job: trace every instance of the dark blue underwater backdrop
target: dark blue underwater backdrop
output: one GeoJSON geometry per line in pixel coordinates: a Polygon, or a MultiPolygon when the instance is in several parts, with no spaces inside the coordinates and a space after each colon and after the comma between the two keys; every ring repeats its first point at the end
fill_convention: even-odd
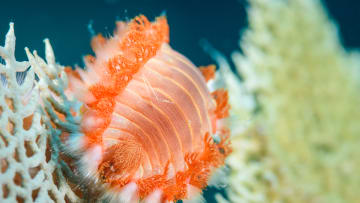
{"type": "MultiPolygon", "coordinates": [[[[246,25],[246,0],[116,0],[61,0],[57,1],[51,0],[1,0],[0,7],[0,35],[2,40],[8,29],[8,22],[15,22],[15,32],[17,39],[17,49],[16,53],[18,59],[26,59],[23,49],[26,45],[32,50],[36,49],[41,55],[43,51],[43,38],[49,38],[54,48],[57,61],[64,65],[82,64],[82,56],[91,53],[89,42],[90,36],[88,26],[91,21],[95,32],[101,32],[106,35],[110,35],[113,31],[115,19],[121,20],[134,17],[139,14],[144,14],[151,19],[166,11],[170,27],[170,39],[172,47],[189,58],[197,65],[206,65],[214,62],[203,50],[199,42],[204,38],[219,50],[228,56],[233,50],[238,48],[238,42],[241,31],[246,25]]],[[[354,0],[325,0],[324,2],[329,11],[332,18],[339,24],[342,40],[346,47],[360,47],[360,1],[354,0]]]]}
{"type": "MultiPolygon", "coordinates": [[[[247,4],[245,0],[211,0],[207,1],[193,0],[156,0],[77,0],[46,1],[16,0],[1,0],[0,7],[0,42],[2,46],[10,22],[15,22],[15,32],[17,39],[17,46],[16,55],[19,60],[25,60],[24,47],[28,47],[32,50],[37,50],[42,57],[44,53],[43,38],[49,38],[54,49],[57,61],[63,65],[72,65],[77,64],[83,67],[82,56],[91,53],[89,42],[91,37],[88,27],[90,21],[95,32],[100,32],[107,36],[111,34],[114,27],[115,20],[122,20],[131,18],[139,14],[144,14],[151,19],[165,12],[170,26],[170,42],[173,48],[186,56],[197,65],[205,65],[214,63],[208,55],[202,49],[200,41],[205,39],[217,49],[228,57],[233,50],[238,49],[238,42],[241,31],[246,25],[246,8],[247,4]]],[[[323,0],[330,14],[330,17],[338,23],[341,39],[346,48],[360,48],[360,0],[323,0]]],[[[217,191],[211,188],[206,191],[207,202],[214,202],[213,194],[217,191]]]]}

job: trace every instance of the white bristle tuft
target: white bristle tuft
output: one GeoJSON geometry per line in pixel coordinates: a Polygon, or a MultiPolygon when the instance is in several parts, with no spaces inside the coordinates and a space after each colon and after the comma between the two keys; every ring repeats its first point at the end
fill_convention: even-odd
{"type": "Polygon", "coordinates": [[[183,200],[183,203],[206,203],[206,201],[202,194],[199,193],[199,194],[190,199],[183,200]]]}
{"type": "Polygon", "coordinates": [[[219,168],[214,171],[211,176],[209,182],[208,180],[208,185],[210,186],[214,186],[218,188],[224,188],[228,183],[227,176],[228,178],[227,173],[229,169],[226,166],[219,168]]]}
{"type": "Polygon", "coordinates": [[[136,183],[132,182],[123,187],[121,190],[112,196],[110,202],[113,203],[138,203],[139,201],[139,199],[137,195],[137,187],[136,183]]]}
{"type": "Polygon", "coordinates": [[[81,152],[84,146],[84,135],[80,133],[71,133],[68,140],[66,143],[66,149],[71,153],[75,153],[77,154],[81,152]]]}
{"type": "Polygon", "coordinates": [[[83,157],[81,159],[81,170],[83,174],[84,175],[89,178],[92,179],[97,179],[96,173],[97,175],[97,170],[103,155],[102,148],[100,145],[96,145],[88,150],[87,150],[83,153],[83,157]]]}
{"type": "Polygon", "coordinates": [[[143,202],[146,203],[161,203],[162,193],[162,191],[160,190],[156,190],[153,192],[145,198],[143,202]]]}
{"type": "Polygon", "coordinates": [[[96,116],[95,113],[89,111],[82,121],[81,125],[82,129],[86,129],[86,131],[92,131],[96,129],[100,126],[103,125],[104,121],[103,119],[96,116]]]}
{"type": "Polygon", "coordinates": [[[211,92],[216,90],[218,88],[217,85],[216,81],[213,79],[212,79],[207,82],[207,86],[208,88],[211,92]]]}
{"type": "Polygon", "coordinates": [[[174,164],[169,164],[168,172],[167,175],[167,179],[170,179],[174,177],[176,173],[175,169],[173,165],[174,164]]]}
{"type": "Polygon", "coordinates": [[[187,187],[187,199],[183,200],[183,203],[204,203],[206,202],[201,192],[201,189],[198,188],[189,184],[187,187]]]}

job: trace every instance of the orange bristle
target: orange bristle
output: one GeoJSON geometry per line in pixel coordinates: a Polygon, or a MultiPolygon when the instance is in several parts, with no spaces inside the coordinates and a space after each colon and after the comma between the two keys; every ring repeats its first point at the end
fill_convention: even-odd
{"type": "Polygon", "coordinates": [[[134,174],[140,165],[143,154],[143,150],[141,145],[135,140],[129,139],[125,140],[120,140],[118,144],[114,145],[107,149],[106,153],[104,155],[103,160],[98,169],[99,174],[102,180],[107,183],[111,183],[115,180],[122,179],[127,179],[132,177],[132,174],[134,174]]]}
{"type": "Polygon", "coordinates": [[[226,90],[222,89],[218,89],[212,93],[212,95],[216,101],[217,105],[215,112],[216,115],[218,119],[220,119],[225,118],[229,116],[229,112],[230,106],[228,103],[228,93],[226,90]]]}
{"type": "Polygon", "coordinates": [[[200,70],[205,79],[206,83],[207,82],[212,79],[214,79],[215,75],[216,67],[215,65],[209,65],[207,66],[203,66],[199,67],[200,70]]]}

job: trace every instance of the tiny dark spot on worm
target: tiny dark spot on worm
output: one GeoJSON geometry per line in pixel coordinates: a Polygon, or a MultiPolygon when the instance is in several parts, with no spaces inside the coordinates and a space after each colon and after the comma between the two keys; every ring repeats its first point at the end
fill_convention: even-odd
{"type": "Polygon", "coordinates": [[[225,152],[224,148],[220,147],[222,148],[219,148],[219,152],[222,154],[225,154],[225,152]]]}

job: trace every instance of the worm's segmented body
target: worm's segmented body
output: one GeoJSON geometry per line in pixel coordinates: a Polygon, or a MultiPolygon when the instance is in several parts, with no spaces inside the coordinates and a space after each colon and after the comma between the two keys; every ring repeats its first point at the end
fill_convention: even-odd
{"type": "Polygon", "coordinates": [[[84,103],[80,135],[76,137],[78,145],[72,146],[83,153],[81,165],[83,173],[89,175],[101,184],[106,185],[110,193],[124,201],[134,201],[138,199],[151,202],[173,201],[190,198],[193,192],[197,192],[206,187],[208,179],[212,172],[223,164],[225,158],[230,151],[226,127],[222,126],[221,122],[228,114],[227,94],[223,89],[210,93],[205,82],[212,78],[215,70],[212,66],[202,68],[200,72],[188,59],[170,48],[168,44],[168,29],[166,19],[162,17],[158,18],[156,22],[151,23],[143,16],[139,16],[129,23],[118,22],[114,37],[106,39],[99,35],[93,39],[92,44],[96,57],[89,56],[85,58],[86,70],[68,71],[70,79],[70,85],[67,94],[75,97],[84,103]],[[211,137],[216,133],[221,137],[220,143],[215,143],[211,137]]]}

